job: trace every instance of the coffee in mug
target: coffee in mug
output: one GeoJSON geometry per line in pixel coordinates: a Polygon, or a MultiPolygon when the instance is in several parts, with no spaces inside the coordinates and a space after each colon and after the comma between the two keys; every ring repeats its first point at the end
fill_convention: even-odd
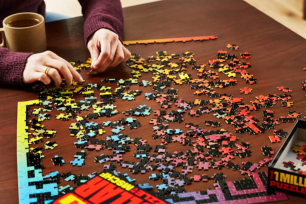
{"type": "Polygon", "coordinates": [[[12,27],[28,27],[33,26],[39,23],[40,22],[39,19],[22,19],[18,20],[15,20],[14,22],[14,20],[7,23],[7,26],[12,27]]]}

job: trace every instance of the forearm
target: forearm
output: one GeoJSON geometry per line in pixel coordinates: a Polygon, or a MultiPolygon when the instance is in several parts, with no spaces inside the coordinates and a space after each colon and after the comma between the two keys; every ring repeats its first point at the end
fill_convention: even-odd
{"type": "Polygon", "coordinates": [[[20,86],[24,85],[23,80],[23,71],[27,62],[27,58],[33,53],[28,53],[12,52],[5,48],[0,48],[0,85],[16,86],[20,86]]]}
{"type": "Polygon", "coordinates": [[[123,37],[123,15],[122,8],[120,0],[79,0],[82,7],[82,11],[84,18],[84,39],[87,46],[89,38],[98,30],[102,28],[108,29],[115,32],[119,37],[121,41],[123,37]]]}

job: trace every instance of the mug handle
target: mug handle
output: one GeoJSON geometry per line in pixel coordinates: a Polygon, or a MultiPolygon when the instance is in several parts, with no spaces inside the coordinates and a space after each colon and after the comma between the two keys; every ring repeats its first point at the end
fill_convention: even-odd
{"type": "Polygon", "coordinates": [[[5,47],[5,37],[4,28],[0,28],[1,37],[2,39],[2,44],[1,42],[0,47],[5,47]]]}

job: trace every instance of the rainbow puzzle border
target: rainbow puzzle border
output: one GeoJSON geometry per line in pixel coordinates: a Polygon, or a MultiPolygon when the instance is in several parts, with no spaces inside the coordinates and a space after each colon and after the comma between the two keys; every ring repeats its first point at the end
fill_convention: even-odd
{"type": "MultiPolygon", "coordinates": [[[[39,104],[39,100],[32,100],[28,101],[18,102],[17,123],[17,163],[18,179],[18,183],[19,203],[28,203],[37,202],[37,198],[35,197],[30,198],[30,195],[37,193],[51,193],[51,196],[54,196],[58,195],[58,187],[57,183],[51,183],[43,184],[43,189],[37,189],[35,185],[28,185],[32,182],[38,182],[43,181],[42,169],[36,169],[32,166],[28,167],[27,162],[27,154],[29,151],[28,137],[29,133],[27,132],[28,128],[26,121],[27,119],[27,106],[32,105],[39,104]],[[34,171],[34,177],[29,178],[28,171],[34,171]]],[[[53,200],[46,200],[45,203],[47,204],[53,202],[53,200]]]]}

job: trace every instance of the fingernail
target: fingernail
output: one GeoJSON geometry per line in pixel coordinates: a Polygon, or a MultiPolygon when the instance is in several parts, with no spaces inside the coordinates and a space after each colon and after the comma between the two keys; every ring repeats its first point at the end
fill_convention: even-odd
{"type": "Polygon", "coordinates": [[[79,81],[79,82],[83,82],[83,79],[81,75],[79,81]]]}

